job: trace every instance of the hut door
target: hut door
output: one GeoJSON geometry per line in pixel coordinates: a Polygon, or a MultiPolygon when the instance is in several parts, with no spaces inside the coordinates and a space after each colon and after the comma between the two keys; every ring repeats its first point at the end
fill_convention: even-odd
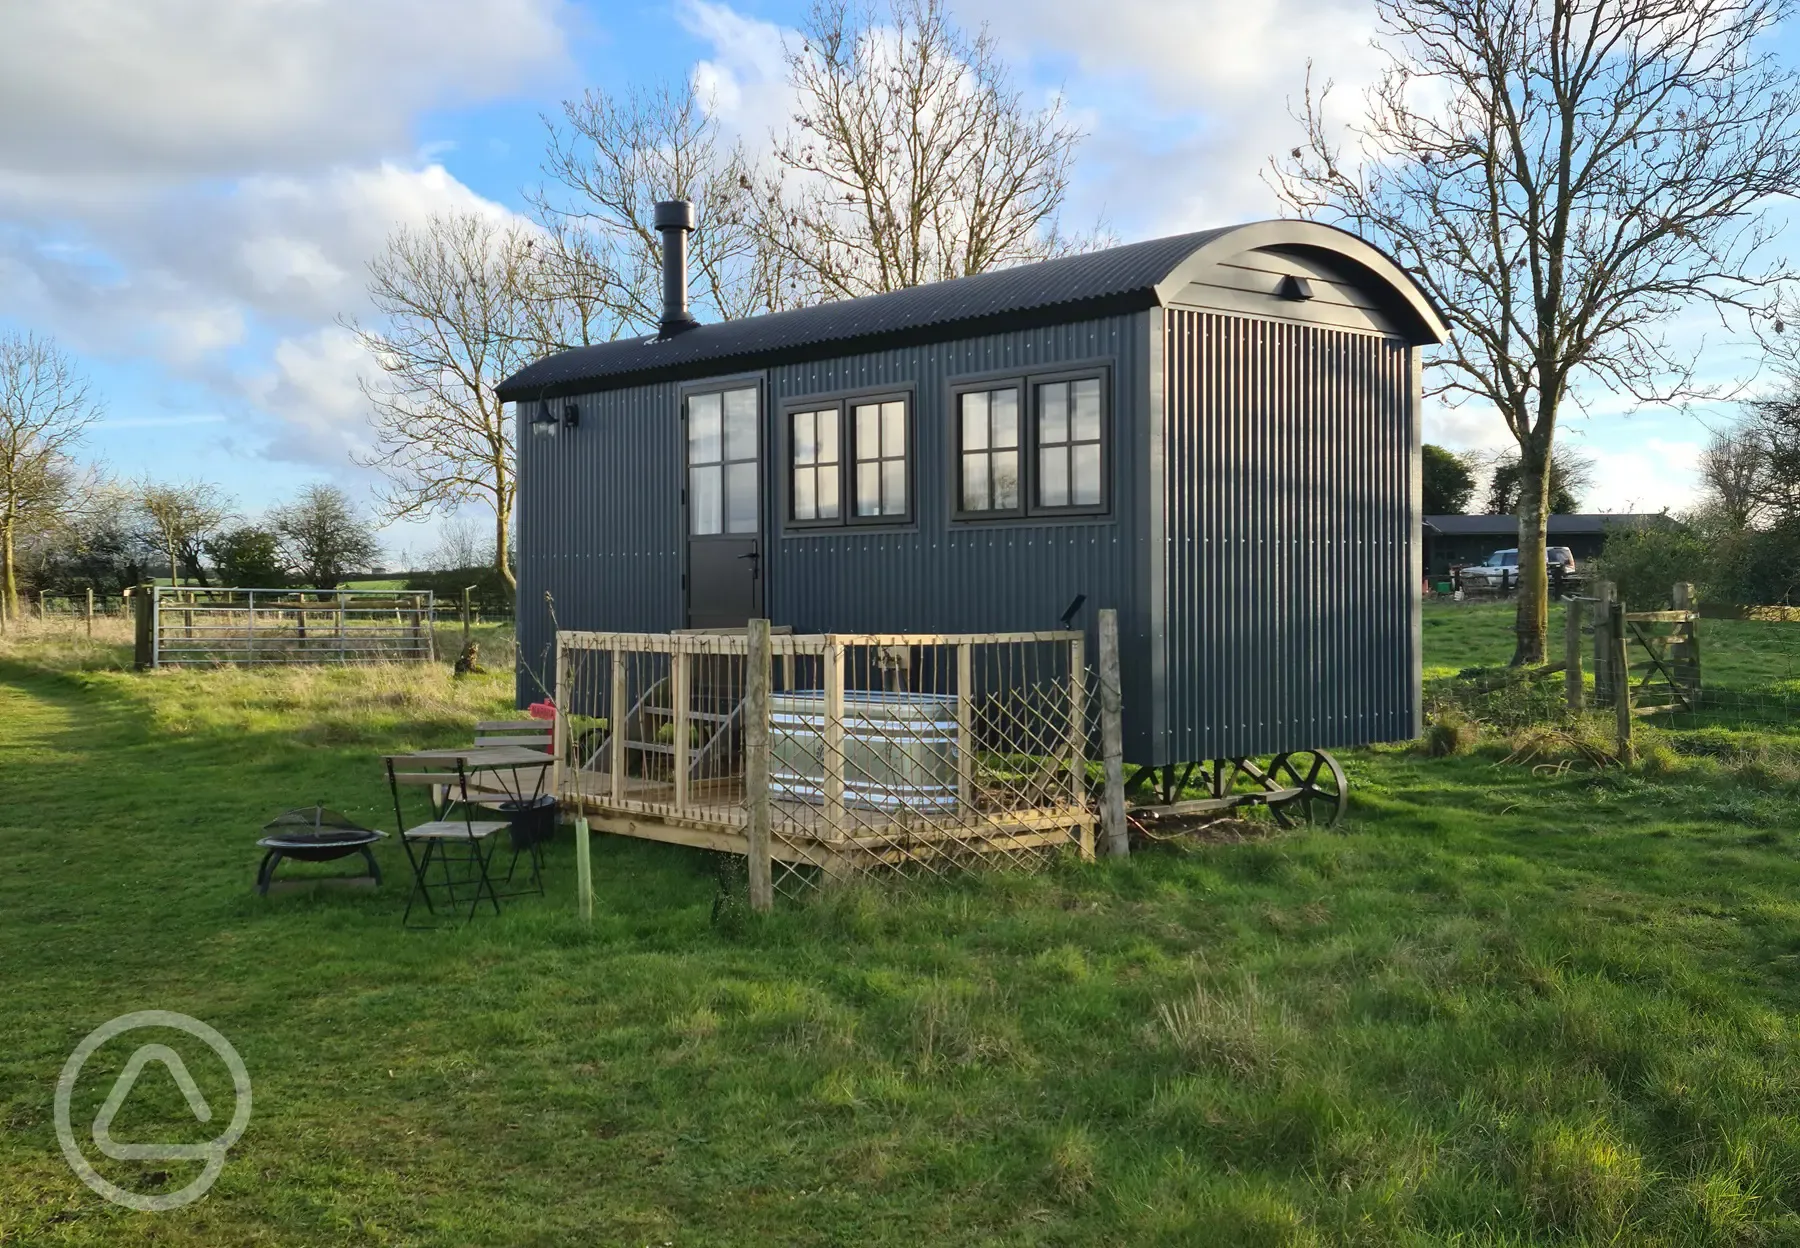
{"type": "Polygon", "coordinates": [[[752,386],[691,395],[686,399],[687,471],[686,507],[688,530],[687,624],[691,628],[740,628],[762,611],[758,389],[752,386]]]}

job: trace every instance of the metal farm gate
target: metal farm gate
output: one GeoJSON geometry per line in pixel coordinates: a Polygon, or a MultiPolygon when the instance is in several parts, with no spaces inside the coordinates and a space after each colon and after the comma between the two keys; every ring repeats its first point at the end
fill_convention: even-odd
{"type": "Polygon", "coordinates": [[[141,588],[136,595],[136,667],[142,668],[230,664],[256,665],[421,662],[435,658],[435,600],[429,591],[208,588],[155,586],[141,588]]]}

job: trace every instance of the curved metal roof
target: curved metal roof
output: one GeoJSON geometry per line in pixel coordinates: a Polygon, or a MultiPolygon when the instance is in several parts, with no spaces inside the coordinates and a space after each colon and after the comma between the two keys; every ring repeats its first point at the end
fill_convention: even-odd
{"type": "Polygon", "coordinates": [[[1441,320],[1417,286],[1384,254],[1348,232],[1310,222],[1270,221],[1166,237],[879,294],[738,320],[703,325],[671,338],[637,337],[563,351],[531,364],[502,383],[496,393],[506,402],[551,397],[670,377],[713,375],[827,353],[839,344],[861,348],[941,339],[965,332],[1157,306],[1189,280],[1192,273],[1226,255],[1272,246],[1327,252],[1366,272],[1415,323],[1417,342],[1441,342],[1445,332],[1441,320]]]}

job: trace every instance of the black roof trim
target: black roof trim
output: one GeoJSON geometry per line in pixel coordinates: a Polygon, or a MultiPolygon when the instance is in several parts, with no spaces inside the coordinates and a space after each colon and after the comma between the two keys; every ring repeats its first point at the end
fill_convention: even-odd
{"type": "Polygon", "coordinates": [[[1419,342],[1442,341],[1443,322],[1413,282],[1391,260],[1347,232],[1309,222],[1273,221],[1182,234],[854,299],[698,327],[673,338],[638,337],[564,351],[527,366],[496,388],[502,401],[530,401],[663,380],[699,377],[801,360],[832,357],[854,349],[942,341],[972,333],[1018,328],[1157,306],[1196,269],[1225,253],[1276,245],[1314,246],[1355,258],[1410,310],[1419,342]]]}

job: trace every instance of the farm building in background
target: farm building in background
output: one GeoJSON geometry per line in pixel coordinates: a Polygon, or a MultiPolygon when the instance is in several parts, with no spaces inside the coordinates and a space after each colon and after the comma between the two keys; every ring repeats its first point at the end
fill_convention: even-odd
{"type": "MultiPolygon", "coordinates": [[[[1480,563],[1495,551],[1517,547],[1518,517],[1506,514],[1494,515],[1453,514],[1424,516],[1425,567],[1429,576],[1445,576],[1454,568],[1480,563]]],[[[1553,514],[1548,517],[1547,545],[1568,547],[1580,569],[1601,556],[1609,532],[1678,523],[1664,513],[1587,513],[1583,514],[1553,514]]]]}
{"type": "Polygon", "coordinates": [[[916,288],[727,323],[695,326],[686,312],[684,248],[692,210],[680,203],[658,206],[669,257],[662,333],[568,351],[530,365],[499,388],[518,411],[520,698],[537,699],[557,628],[649,632],[740,626],[757,616],[802,633],[983,633],[1054,628],[1074,603],[1073,627],[1091,629],[1097,608],[1119,610],[1127,760],[1154,765],[1412,737],[1419,729],[1420,348],[1443,340],[1442,321],[1415,284],[1384,254],[1346,232],[1309,222],[1269,222],[1184,234],[916,288]]]}

